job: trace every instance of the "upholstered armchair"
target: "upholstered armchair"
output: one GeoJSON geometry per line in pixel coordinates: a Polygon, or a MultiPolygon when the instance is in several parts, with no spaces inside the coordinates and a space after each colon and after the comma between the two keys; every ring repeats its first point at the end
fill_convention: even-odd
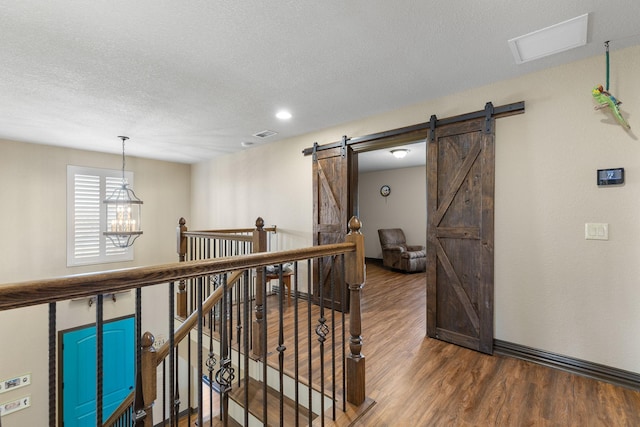
{"type": "Polygon", "coordinates": [[[402,229],[397,228],[393,229],[379,229],[378,231],[383,257],[383,266],[407,272],[416,272],[425,271],[426,267],[426,255],[425,246],[407,245],[405,235],[402,229]]]}

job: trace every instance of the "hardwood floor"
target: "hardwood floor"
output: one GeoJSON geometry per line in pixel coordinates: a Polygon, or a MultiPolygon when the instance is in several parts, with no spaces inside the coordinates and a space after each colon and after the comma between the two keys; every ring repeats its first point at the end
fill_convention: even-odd
{"type": "MultiPolygon", "coordinates": [[[[426,290],[424,274],[406,274],[390,271],[374,263],[367,263],[367,283],[363,290],[363,353],[366,359],[366,395],[376,401],[375,405],[356,422],[357,426],[548,426],[640,426],[640,392],[616,386],[513,358],[499,355],[490,356],[426,337],[425,310],[426,290]]],[[[285,329],[292,330],[293,303],[285,312],[285,329]]],[[[277,346],[277,331],[269,330],[269,349],[277,346]]],[[[268,312],[270,326],[276,320],[274,303],[268,312]]],[[[300,318],[306,319],[305,301],[299,304],[300,318]]],[[[291,346],[285,356],[285,369],[290,369],[291,346]]],[[[269,356],[270,364],[277,366],[277,355],[269,356]]],[[[339,318],[335,328],[340,328],[339,318]]],[[[305,349],[306,342],[299,345],[305,349]]]]}
{"type": "Polygon", "coordinates": [[[640,392],[631,390],[508,357],[498,355],[490,356],[425,337],[425,276],[421,274],[406,275],[389,271],[376,264],[368,263],[363,303],[363,331],[365,342],[363,350],[367,360],[367,395],[376,400],[376,404],[357,424],[364,426],[640,426],[640,392]]]}

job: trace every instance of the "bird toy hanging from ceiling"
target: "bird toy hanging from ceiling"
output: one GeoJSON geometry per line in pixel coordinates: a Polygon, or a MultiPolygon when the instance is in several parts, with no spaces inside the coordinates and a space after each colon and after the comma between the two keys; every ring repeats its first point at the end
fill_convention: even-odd
{"type": "Polygon", "coordinates": [[[597,103],[597,105],[593,108],[597,110],[608,107],[621,125],[626,129],[630,129],[630,126],[621,113],[618,105],[622,103],[609,92],[609,41],[605,41],[606,55],[606,89],[601,85],[594,87],[592,91],[592,95],[597,103]]]}

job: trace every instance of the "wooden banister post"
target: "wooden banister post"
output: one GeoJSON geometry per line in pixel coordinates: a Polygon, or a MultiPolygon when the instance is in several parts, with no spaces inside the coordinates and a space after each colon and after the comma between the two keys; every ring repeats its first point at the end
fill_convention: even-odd
{"type": "Polygon", "coordinates": [[[352,404],[358,406],[365,402],[365,357],[362,353],[362,343],[361,292],[365,282],[365,268],[364,237],[360,231],[362,225],[359,219],[354,216],[349,221],[349,232],[345,240],[356,245],[356,251],[345,254],[346,274],[345,280],[348,285],[350,293],[350,300],[349,327],[350,337],[349,342],[350,352],[348,356],[346,365],[347,373],[346,377],[347,383],[347,401],[352,404]]]}
{"type": "MultiPolygon", "coordinates": [[[[253,324],[252,349],[254,356],[260,356],[262,353],[262,324],[264,316],[264,298],[262,286],[264,278],[264,268],[256,268],[256,277],[255,312],[253,324]]],[[[267,248],[267,234],[264,228],[264,221],[260,216],[256,220],[256,228],[253,232],[252,249],[252,253],[266,252],[267,248]]]]}
{"type": "Polygon", "coordinates": [[[153,419],[152,408],[157,397],[157,355],[153,344],[155,340],[154,336],[149,332],[145,332],[142,337],[141,342],[142,351],[141,358],[141,369],[140,382],[137,386],[136,393],[141,393],[142,399],[136,398],[136,403],[140,402],[146,415],[143,420],[142,426],[147,427],[154,427],[153,419]]]}
{"type": "MultiPolygon", "coordinates": [[[[187,249],[187,238],[184,234],[187,230],[185,219],[181,217],[176,231],[177,233],[177,250],[179,257],[179,262],[184,262],[186,257],[187,249]]],[[[187,305],[186,282],[185,280],[180,280],[178,286],[178,290],[176,304],[176,315],[182,318],[187,318],[187,305]]]]}

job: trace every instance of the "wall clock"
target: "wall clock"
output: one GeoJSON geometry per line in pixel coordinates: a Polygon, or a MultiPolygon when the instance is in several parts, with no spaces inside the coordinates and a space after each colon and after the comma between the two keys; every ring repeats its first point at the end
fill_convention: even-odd
{"type": "Polygon", "coordinates": [[[384,197],[386,197],[390,195],[391,189],[389,185],[383,185],[380,189],[380,194],[384,197]]]}

